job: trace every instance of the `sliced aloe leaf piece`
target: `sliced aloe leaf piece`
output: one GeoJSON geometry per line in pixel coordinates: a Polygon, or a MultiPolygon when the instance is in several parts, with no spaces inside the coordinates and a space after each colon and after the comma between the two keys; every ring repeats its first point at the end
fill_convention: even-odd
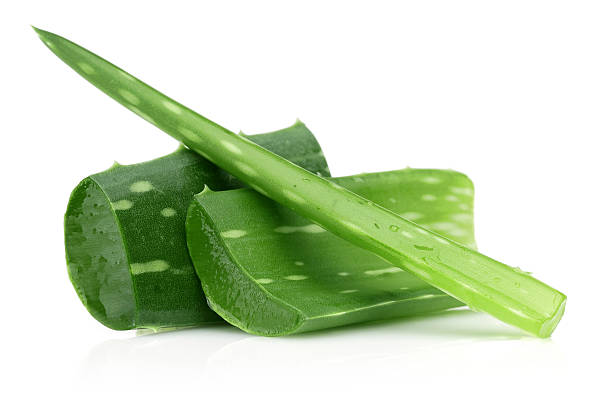
{"type": "MultiPolygon", "coordinates": [[[[88,177],[81,182],[72,193],[65,217],[65,242],[69,276],[82,302],[93,316],[104,325],[114,329],[152,328],[189,326],[222,321],[207,305],[187,250],[184,227],[186,212],[192,197],[207,186],[216,190],[223,190],[241,187],[239,181],[192,151],[182,147],[174,153],[148,162],[127,166],[115,165],[111,169],[88,177]]],[[[298,122],[291,127],[272,133],[249,136],[251,140],[296,163],[323,176],[328,175],[327,165],[318,142],[302,122],[298,122]]]]}
{"type": "MultiPolygon", "coordinates": [[[[391,265],[374,254],[349,243],[299,215],[252,190],[246,189],[217,192],[208,189],[196,196],[189,210],[186,225],[189,250],[210,306],[228,322],[250,333],[271,336],[285,335],[367,321],[406,316],[457,307],[463,304],[405,271],[391,265]]],[[[421,170],[404,170],[329,179],[374,202],[458,242],[474,247],[472,210],[473,200],[472,191],[456,195],[449,189],[456,188],[472,189],[472,183],[465,175],[451,171],[421,170]],[[423,195],[435,195],[435,200],[423,201],[423,195]]]]}
{"type": "Polygon", "coordinates": [[[37,29],[40,37],[50,50],[91,83],[138,115],[185,144],[198,153],[242,180],[255,190],[284,205],[348,241],[377,254],[392,265],[408,270],[423,280],[474,308],[540,337],[549,337],[564,314],[566,298],[564,294],[533,277],[428,230],[376,204],[368,204],[364,198],[326,179],[311,173],[209,120],[151,87],[89,51],[57,35],[37,29]]]}

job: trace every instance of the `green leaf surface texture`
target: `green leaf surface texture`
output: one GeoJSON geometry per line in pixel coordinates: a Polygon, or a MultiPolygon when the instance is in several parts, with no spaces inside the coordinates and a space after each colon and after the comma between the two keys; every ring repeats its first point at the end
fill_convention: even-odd
{"type": "MultiPolygon", "coordinates": [[[[374,203],[333,182],[305,170],[281,157],[266,150],[243,136],[235,134],[175,101],[80,46],[49,32],[38,30],[38,34],[50,50],[94,85],[131,110],[209,160],[232,174],[260,193],[291,209],[340,237],[381,257],[392,265],[409,271],[421,279],[475,309],[486,313],[537,336],[548,338],[563,315],[566,301],[565,295],[531,276],[427,229],[374,203]]],[[[459,188],[456,192],[470,191],[459,188]]]]}
{"type": "MultiPolygon", "coordinates": [[[[278,336],[368,321],[426,313],[464,305],[413,275],[344,240],[288,209],[250,189],[217,192],[208,189],[195,197],[187,218],[187,239],[190,253],[210,306],[228,322],[250,333],[269,336],[278,336]]],[[[474,247],[473,214],[473,197],[471,192],[455,196],[451,188],[472,188],[472,182],[464,175],[453,171],[404,169],[399,171],[365,174],[330,180],[384,207],[458,242],[474,247]],[[425,202],[422,198],[425,194],[437,196],[435,200],[425,202]]]]}
{"type": "MultiPolygon", "coordinates": [[[[208,306],[187,250],[184,225],[186,213],[193,196],[206,187],[220,191],[242,187],[238,180],[192,151],[182,147],[174,153],[148,162],[126,166],[115,164],[111,169],[88,177],[81,182],[72,193],[65,217],[65,239],[69,276],[81,300],[93,316],[109,328],[119,329],[174,327],[190,326],[223,321],[208,306]]],[[[329,171],[320,147],[313,135],[303,123],[298,122],[291,127],[271,133],[250,136],[251,140],[308,169],[325,176],[329,171]]]]}

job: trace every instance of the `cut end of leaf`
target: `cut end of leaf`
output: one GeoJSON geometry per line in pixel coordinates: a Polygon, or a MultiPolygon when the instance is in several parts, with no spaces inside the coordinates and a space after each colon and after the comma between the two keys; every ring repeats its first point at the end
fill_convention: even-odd
{"type": "Polygon", "coordinates": [[[547,338],[551,336],[563,316],[565,309],[567,299],[565,295],[562,295],[563,299],[559,305],[556,311],[552,316],[552,317],[543,323],[537,336],[543,338],[547,338]]]}
{"type": "Polygon", "coordinates": [[[195,247],[189,247],[189,252],[198,272],[201,277],[206,270],[206,275],[212,275],[228,287],[218,286],[209,287],[207,282],[202,281],[202,287],[206,295],[209,306],[229,323],[249,333],[267,336],[278,336],[293,332],[304,322],[304,318],[299,311],[283,303],[265,291],[261,284],[266,282],[257,282],[242,274],[240,266],[234,261],[213,221],[205,212],[198,200],[205,202],[207,198],[214,197],[214,193],[210,191],[204,191],[197,196],[188,209],[186,221],[191,230],[187,230],[187,242],[195,247]],[[248,307],[252,304],[257,306],[257,310],[248,307]]]}
{"type": "Polygon", "coordinates": [[[94,180],[86,177],[75,189],[71,195],[65,217],[65,233],[66,255],[70,280],[84,305],[94,318],[107,327],[118,330],[130,329],[134,327],[136,309],[132,281],[128,259],[123,246],[119,227],[113,209],[128,209],[133,205],[127,200],[121,200],[112,204],[94,180]]]}

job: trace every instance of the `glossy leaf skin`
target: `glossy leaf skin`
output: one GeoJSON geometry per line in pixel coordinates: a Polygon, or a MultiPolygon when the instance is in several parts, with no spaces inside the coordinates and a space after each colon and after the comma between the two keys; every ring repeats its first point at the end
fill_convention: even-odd
{"type": "MultiPolygon", "coordinates": [[[[123,166],[117,164],[110,169],[84,179],[72,193],[65,217],[65,239],[69,276],[83,303],[95,318],[103,324],[114,329],[153,328],[190,326],[223,321],[208,306],[187,251],[184,226],[187,208],[193,197],[206,186],[218,190],[224,190],[242,187],[240,182],[194,152],[182,147],[170,155],[140,164],[123,166]]],[[[298,122],[291,127],[275,132],[249,137],[254,141],[308,169],[323,175],[328,175],[327,164],[317,141],[304,124],[298,122]]]]}
{"type": "MultiPolygon", "coordinates": [[[[420,314],[457,307],[463,304],[405,271],[389,264],[372,253],[351,244],[252,190],[246,189],[217,192],[208,189],[195,197],[187,216],[187,240],[190,253],[210,306],[228,322],[250,333],[269,336],[278,336],[362,322],[420,314]]],[[[474,245],[471,195],[465,195],[459,200],[445,198],[453,187],[472,188],[470,180],[459,172],[405,169],[400,171],[366,174],[329,180],[403,216],[409,217],[424,227],[435,228],[448,237],[464,244],[474,245]],[[436,201],[422,201],[424,194],[437,194],[436,201]]]]}
{"type": "MultiPolygon", "coordinates": [[[[250,185],[253,189],[302,215],[342,238],[379,256],[395,266],[408,270],[423,280],[477,310],[486,312],[502,321],[540,337],[549,337],[564,313],[566,296],[540,281],[516,269],[449,240],[379,206],[330,181],[309,172],[214,123],[164,95],[85,49],[52,33],[38,30],[39,37],[61,59],[90,82],[128,108],[214,163],[250,185]]],[[[459,188],[457,194],[467,190],[459,188]]]]}

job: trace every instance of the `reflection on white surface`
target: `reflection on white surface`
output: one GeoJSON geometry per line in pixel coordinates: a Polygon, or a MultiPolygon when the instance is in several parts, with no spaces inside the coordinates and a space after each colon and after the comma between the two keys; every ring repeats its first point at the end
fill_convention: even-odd
{"type": "Polygon", "coordinates": [[[282,387],[303,386],[305,381],[315,383],[319,386],[349,382],[354,390],[372,381],[393,381],[402,385],[407,379],[434,380],[442,376],[500,376],[507,377],[518,371],[535,379],[542,376],[555,376],[565,370],[565,358],[553,341],[533,338],[482,314],[463,309],[415,318],[367,324],[280,338],[267,338],[250,335],[230,326],[222,325],[138,336],[128,339],[107,341],[93,348],[83,363],[80,382],[87,386],[109,381],[118,386],[137,388],[140,381],[161,386],[169,381],[186,386],[235,388],[237,378],[244,389],[256,389],[271,382],[281,383],[282,387]]]}

